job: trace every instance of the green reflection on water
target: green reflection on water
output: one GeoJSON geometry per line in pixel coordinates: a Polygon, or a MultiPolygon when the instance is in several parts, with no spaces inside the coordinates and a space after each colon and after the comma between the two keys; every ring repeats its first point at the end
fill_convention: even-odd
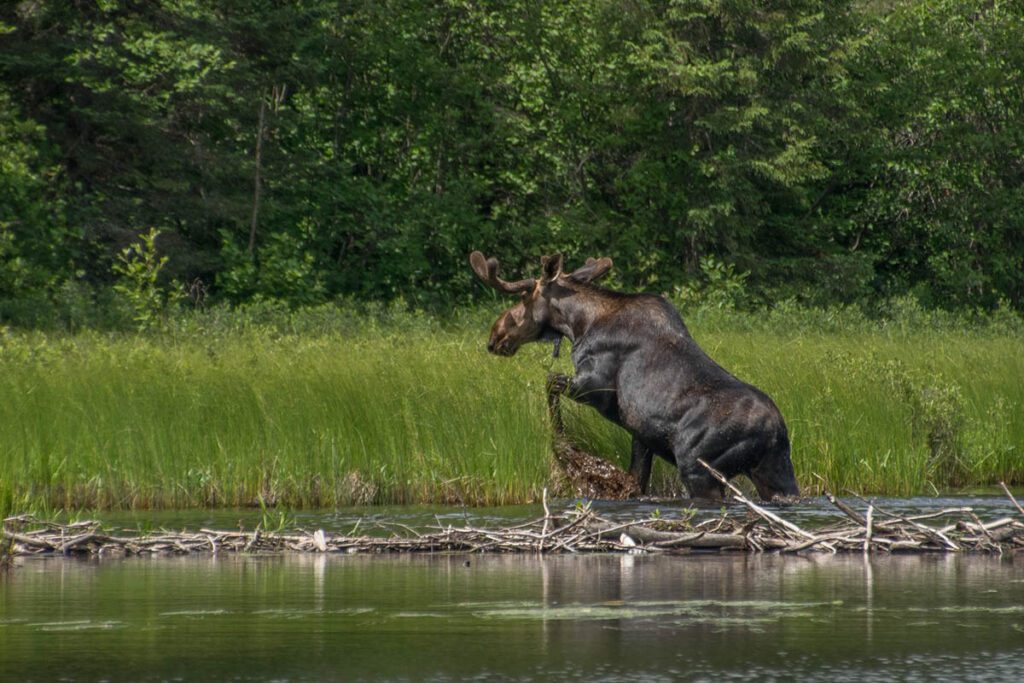
{"type": "Polygon", "coordinates": [[[364,680],[487,677],[584,679],[775,676],[785,674],[871,680],[875,672],[892,678],[918,658],[943,657],[948,671],[1000,662],[1000,673],[1024,673],[1024,664],[1016,664],[1024,618],[1024,559],[941,556],[879,557],[677,556],[473,556],[469,567],[462,556],[198,557],[91,561],[26,559],[0,583],[0,680],[229,680],[364,680]]]}

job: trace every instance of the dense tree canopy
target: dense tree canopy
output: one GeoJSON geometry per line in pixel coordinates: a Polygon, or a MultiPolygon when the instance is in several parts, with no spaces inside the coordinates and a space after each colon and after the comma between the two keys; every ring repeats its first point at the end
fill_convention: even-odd
{"type": "Polygon", "coordinates": [[[465,255],[474,247],[498,255],[509,270],[535,267],[537,254],[560,249],[572,259],[609,254],[622,286],[668,291],[721,267],[746,272],[750,301],[851,302],[911,293],[928,306],[1024,305],[1024,2],[920,0],[896,3],[860,0],[354,0],[350,2],[267,0],[25,0],[0,6],[0,321],[25,319],[23,302],[60,302],[112,292],[118,254],[153,227],[168,264],[162,275],[182,284],[201,279],[220,300],[281,299],[298,305],[346,297],[439,304],[473,295],[465,255]]]}

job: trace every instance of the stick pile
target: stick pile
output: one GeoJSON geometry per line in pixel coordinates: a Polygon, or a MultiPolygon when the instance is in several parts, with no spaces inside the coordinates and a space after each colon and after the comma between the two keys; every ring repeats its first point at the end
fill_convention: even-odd
{"type": "Polygon", "coordinates": [[[338,552],[357,553],[415,552],[661,552],[694,549],[799,552],[803,551],[862,552],[927,551],[1004,553],[1024,548],[1024,523],[1007,518],[981,524],[968,508],[956,508],[914,517],[891,516],[872,525],[839,524],[811,533],[782,527],[756,519],[735,520],[727,517],[703,522],[682,532],[670,521],[647,519],[618,524],[602,519],[589,510],[571,511],[566,515],[547,517],[511,528],[438,527],[387,536],[357,536],[325,534],[322,530],[289,532],[208,530],[119,537],[101,531],[98,522],[86,522],[64,526],[22,517],[7,518],[3,534],[13,542],[13,556],[44,553],[102,555],[183,554],[205,552],[338,552]],[[958,514],[964,518],[940,528],[926,526],[921,520],[958,514]],[[41,527],[16,533],[11,526],[26,525],[41,527]]]}
{"type": "Polygon", "coordinates": [[[23,515],[4,519],[2,537],[15,557],[45,553],[69,555],[145,555],[156,554],[285,552],[316,553],[463,552],[595,553],[604,552],[689,552],[695,549],[723,551],[830,552],[953,552],[1014,553],[1024,549],[1024,511],[1007,489],[1007,494],[1022,516],[982,522],[970,508],[952,508],[915,516],[899,516],[870,504],[863,515],[846,503],[826,494],[843,516],[833,523],[809,532],[754,503],[733,488],[734,497],[747,508],[747,515],[725,515],[693,525],[685,522],[652,518],[617,524],[598,516],[587,504],[553,515],[544,501],[545,516],[507,529],[443,525],[417,530],[401,525],[387,525],[385,535],[332,535],[319,530],[290,532],[201,530],[197,532],[161,533],[146,535],[117,535],[103,531],[96,521],[58,524],[23,515]]]}

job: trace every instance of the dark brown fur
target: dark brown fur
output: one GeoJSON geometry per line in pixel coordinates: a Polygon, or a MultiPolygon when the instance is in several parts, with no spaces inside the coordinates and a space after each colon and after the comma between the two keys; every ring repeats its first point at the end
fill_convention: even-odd
{"type": "Polygon", "coordinates": [[[549,390],[590,406],[633,434],[631,470],[643,492],[647,489],[654,454],[677,466],[684,483],[693,497],[722,497],[724,488],[696,461],[701,458],[728,477],[746,473],[764,499],[799,495],[790,457],[790,446],[785,422],[772,400],[758,389],[737,379],[708,357],[690,335],[677,311],[662,296],[614,292],[592,284],[612,267],[609,259],[589,260],[585,266],[571,273],[563,273],[561,256],[542,258],[542,277],[508,283],[497,277],[498,262],[474,252],[470,261],[481,280],[504,291],[521,294],[521,301],[501,314],[492,327],[487,350],[500,355],[512,356],[522,344],[543,339],[570,339],[575,376],[556,375],[550,378],[549,390]]]}

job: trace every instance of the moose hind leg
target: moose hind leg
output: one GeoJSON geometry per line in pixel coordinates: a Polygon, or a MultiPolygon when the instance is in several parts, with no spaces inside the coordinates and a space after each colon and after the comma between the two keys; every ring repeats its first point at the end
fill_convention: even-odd
{"type": "Polygon", "coordinates": [[[680,467],[681,475],[692,497],[702,497],[720,498],[724,497],[725,487],[706,470],[697,460],[701,459],[727,479],[748,471],[751,463],[756,461],[758,444],[758,440],[748,438],[736,442],[717,452],[705,450],[694,455],[690,465],[680,467]]]}
{"type": "Polygon", "coordinates": [[[682,482],[691,498],[718,500],[724,499],[725,487],[715,479],[697,460],[704,456],[698,455],[691,457],[676,459],[682,482]]]}
{"type": "Polygon", "coordinates": [[[681,470],[681,477],[684,485],[691,498],[714,500],[722,500],[724,497],[724,487],[718,482],[707,472],[698,472],[693,469],[684,473],[681,470]]]}

